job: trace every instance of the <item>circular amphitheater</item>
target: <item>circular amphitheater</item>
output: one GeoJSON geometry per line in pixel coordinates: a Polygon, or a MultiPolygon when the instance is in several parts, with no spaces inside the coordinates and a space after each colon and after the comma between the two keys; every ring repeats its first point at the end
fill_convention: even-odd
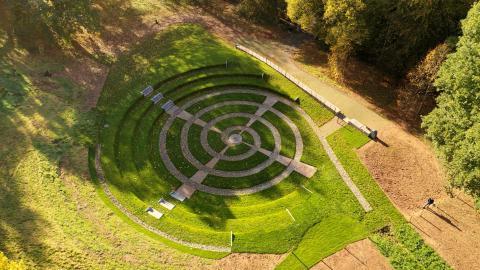
{"type": "Polygon", "coordinates": [[[291,119],[273,106],[277,103],[306,116],[302,109],[289,100],[278,95],[264,90],[238,89],[226,89],[208,93],[189,100],[179,107],[171,103],[163,108],[169,116],[162,128],[159,139],[159,148],[161,159],[168,171],[184,184],[177,191],[173,192],[172,196],[182,201],[186,198],[190,198],[196,190],[215,195],[228,196],[248,195],[268,189],[279,183],[295,171],[309,178],[315,173],[316,168],[301,162],[303,150],[303,140],[299,129],[291,119]],[[179,154],[168,150],[170,144],[167,140],[169,132],[180,135],[180,145],[181,153],[196,170],[195,174],[190,175],[177,167],[169,156],[179,154]],[[256,174],[267,170],[276,162],[284,166],[280,173],[267,177],[259,178],[256,174]],[[294,151],[282,151],[282,134],[284,139],[292,143],[294,151]],[[172,126],[178,119],[184,120],[180,132],[172,126]],[[283,125],[289,126],[287,131],[277,129],[283,125]],[[287,138],[285,132],[293,133],[293,138],[287,138]],[[267,119],[262,116],[269,115],[267,119]],[[219,179],[223,182],[218,184],[219,179]]]}
{"type": "MultiPolygon", "coordinates": [[[[315,117],[311,117],[301,106],[290,98],[292,94],[272,86],[267,75],[261,72],[248,72],[240,65],[219,64],[196,68],[174,74],[141,91],[137,90],[124,97],[106,97],[120,100],[116,106],[109,107],[96,155],[96,167],[102,188],[113,205],[136,224],[176,246],[211,252],[242,252],[283,253],[299,242],[310,227],[328,217],[338,207],[336,202],[341,201],[348,192],[346,187],[337,187],[341,180],[322,145],[315,117]]],[[[325,108],[319,105],[315,111],[329,115],[325,108]]]]}

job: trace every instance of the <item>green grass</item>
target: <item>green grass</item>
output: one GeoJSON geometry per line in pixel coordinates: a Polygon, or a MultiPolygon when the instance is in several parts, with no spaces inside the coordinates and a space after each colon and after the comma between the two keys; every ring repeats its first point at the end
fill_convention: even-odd
{"type": "Polygon", "coordinates": [[[432,248],[428,246],[416,231],[407,224],[405,224],[394,227],[393,231],[382,233],[380,232],[371,236],[372,241],[375,243],[382,254],[389,259],[390,263],[394,269],[403,270],[426,269],[439,269],[437,270],[451,269],[447,264],[432,248]]]}
{"type": "MultiPolygon", "coordinates": [[[[100,197],[104,192],[97,193],[97,187],[90,179],[88,162],[87,145],[96,142],[96,110],[89,110],[92,93],[91,89],[76,80],[78,76],[94,82],[96,76],[105,72],[107,68],[82,57],[63,57],[61,53],[31,54],[18,46],[13,40],[3,43],[4,39],[12,38],[0,29],[0,126],[4,137],[0,146],[0,249],[10,260],[23,261],[28,269],[131,269],[139,261],[144,269],[171,269],[186,261],[194,267],[203,268],[212,263],[208,260],[190,254],[188,250],[182,251],[168,247],[164,241],[142,233],[115,212],[115,208],[107,205],[100,197]],[[52,77],[42,76],[47,69],[53,73],[52,77]],[[95,70],[96,75],[91,74],[90,70],[95,70]]],[[[226,254],[204,254],[201,256],[217,258],[226,254]]]]}

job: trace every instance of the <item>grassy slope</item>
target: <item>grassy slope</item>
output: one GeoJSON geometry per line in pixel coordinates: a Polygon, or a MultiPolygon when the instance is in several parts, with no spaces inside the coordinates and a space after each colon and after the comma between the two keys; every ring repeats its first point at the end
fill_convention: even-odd
{"type": "Polygon", "coordinates": [[[86,149],[80,145],[89,114],[82,109],[87,92],[72,81],[63,72],[65,63],[71,60],[60,58],[44,58],[30,54],[7,43],[5,33],[0,31],[0,93],[1,97],[0,112],[0,127],[2,138],[0,145],[0,248],[9,258],[23,260],[29,269],[129,269],[133,267],[141,269],[158,269],[181,268],[188,261],[190,265],[205,266],[207,261],[168,248],[160,242],[139,233],[116,215],[112,215],[112,210],[103,204],[89,178],[86,149]],[[46,78],[41,75],[47,69],[55,74],[52,78],[46,78]],[[152,253],[162,255],[152,257],[152,253]]]}

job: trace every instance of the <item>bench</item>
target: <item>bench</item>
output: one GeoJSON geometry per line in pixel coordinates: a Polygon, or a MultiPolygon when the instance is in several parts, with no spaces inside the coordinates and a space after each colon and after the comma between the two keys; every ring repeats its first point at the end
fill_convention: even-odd
{"type": "Polygon", "coordinates": [[[162,93],[159,93],[157,94],[151,98],[152,102],[155,104],[157,104],[163,97],[162,93]]]}
{"type": "Polygon", "coordinates": [[[148,207],[146,210],[147,213],[154,217],[154,218],[159,219],[163,216],[163,213],[160,212],[151,207],[148,207]]]}
{"type": "Polygon", "coordinates": [[[163,198],[160,198],[160,200],[158,202],[160,205],[169,210],[172,210],[175,206],[176,205],[167,201],[163,198]]]}
{"type": "Polygon", "coordinates": [[[152,86],[148,85],[150,86],[147,86],[142,92],[141,90],[141,94],[145,97],[146,97],[151,94],[154,90],[152,86]]]}
{"type": "Polygon", "coordinates": [[[171,100],[168,101],[160,107],[165,111],[169,111],[168,110],[175,105],[173,101],[171,100]]]}

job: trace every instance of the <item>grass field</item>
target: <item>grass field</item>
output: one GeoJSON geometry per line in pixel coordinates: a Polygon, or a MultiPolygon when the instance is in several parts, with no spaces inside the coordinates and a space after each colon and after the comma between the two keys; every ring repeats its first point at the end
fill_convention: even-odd
{"type": "Polygon", "coordinates": [[[2,139],[0,149],[0,250],[10,259],[16,261],[22,260],[28,269],[130,269],[134,267],[141,269],[171,269],[184,267],[185,262],[202,267],[211,264],[207,260],[172,249],[151,237],[143,234],[127,223],[109,207],[100,200],[95,185],[91,182],[88,169],[86,145],[94,139],[89,132],[93,130],[94,112],[85,110],[84,101],[89,94],[83,87],[64,74],[65,66],[72,61],[61,57],[45,57],[34,55],[8,42],[6,33],[0,30],[0,124],[2,139]],[[43,74],[47,69],[55,75],[44,78],[43,74]],[[152,257],[151,253],[162,255],[152,257]]]}

